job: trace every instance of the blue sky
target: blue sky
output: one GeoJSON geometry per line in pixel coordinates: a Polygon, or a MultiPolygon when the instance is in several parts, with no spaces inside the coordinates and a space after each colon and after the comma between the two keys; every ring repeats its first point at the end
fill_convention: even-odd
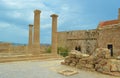
{"type": "Polygon", "coordinates": [[[23,43],[27,44],[28,42],[28,26],[29,24],[33,24],[34,16],[33,10],[38,9],[42,11],[41,14],[41,25],[40,29],[41,33],[40,33],[41,38],[40,39],[41,43],[51,43],[51,19],[50,15],[54,13],[59,15],[58,20],[58,31],[63,31],[78,30],[82,30],[95,29],[97,26],[99,22],[107,20],[117,19],[118,15],[118,8],[120,8],[120,0],[0,0],[0,41],[7,42],[19,43],[23,43]]]}

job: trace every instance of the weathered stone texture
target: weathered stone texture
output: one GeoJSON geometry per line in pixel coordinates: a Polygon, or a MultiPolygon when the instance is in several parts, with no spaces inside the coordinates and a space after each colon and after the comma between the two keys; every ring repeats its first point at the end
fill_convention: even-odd
{"type": "Polygon", "coordinates": [[[113,55],[120,55],[120,47],[119,49],[120,45],[119,42],[120,44],[120,33],[119,29],[120,31],[120,26],[117,26],[119,27],[105,29],[99,30],[98,43],[97,42],[98,46],[98,47],[107,48],[107,47],[109,44],[113,45],[113,55]]]}
{"type": "Polygon", "coordinates": [[[83,31],[79,30],[81,31],[76,31],[62,32],[58,32],[58,46],[63,47],[64,46],[68,48],[70,50],[72,50],[76,48],[76,47],[80,47],[81,52],[83,53],[87,53],[90,54],[88,53],[92,54],[92,53],[96,48],[96,44],[97,46],[96,42],[97,36],[98,34],[96,30],[88,30],[90,31],[82,30],[83,31]]]}
{"type": "Polygon", "coordinates": [[[57,42],[58,44],[57,40],[58,42],[57,37],[57,19],[58,15],[54,14],[51,15],[52,19],[52,46],[51,50],[53,54],[57,54],[57,42]]]}
{"type": "Polygon", "coordinates": [[[64,61],[65,62],[60,63],[62,64],[76,67],[82,69],[92,70],[92,71],[94,70],[100,72],[109,74],[117,76],[120,76],[120,60],[117,60],[117,58],[113,58],[115,59],[111,58],[109,51],[110,53],[110,50],[106,48],[97,48],[93,54],[91,55],[81,53],[78,51],[72,50],[69,55],[69,56],[66,57],[64,61]]]}

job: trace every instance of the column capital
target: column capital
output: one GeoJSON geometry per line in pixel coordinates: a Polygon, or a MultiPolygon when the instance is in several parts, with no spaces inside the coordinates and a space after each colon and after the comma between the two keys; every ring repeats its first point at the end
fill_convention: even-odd
{"type": "Polygon", "coordinates": [[[29,24],[29,27],[33,27],[33,24],[29,24]]]}
{"type": "Polygon", "coordinates": [[[58,15],[57,14],[54,14],[50,15],[50,17],[58,17],[58,15]]]}
{"type": "Polygon", "coordinates": [[[34,13],[41,13],[41,10],[36,9],[35,11],[34,9],[34,13]]]}

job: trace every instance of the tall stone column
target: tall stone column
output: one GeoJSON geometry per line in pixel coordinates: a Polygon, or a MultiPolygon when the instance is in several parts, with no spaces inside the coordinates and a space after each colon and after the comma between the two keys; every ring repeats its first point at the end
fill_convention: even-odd
{"type": "Polygon", "coordinates": [[[33,43],[33,25],[31,24],[29,24],[29,37],[28,42],[28,46],[26,50],[28,51],[26,51],[27,53],[25,54],[31,54],[32,53],[32,49],[33,45],[32,47],[33,43]]]}
{"type": "Polygon", "coordinates": [[[120,20],[120,7],[118,10],[118,20],[120,20]]]}
{"type": "MultiPolygon", "coordinates": [[[[36,10],[34,11],[34,40],[33,40],[33,44],[34,44],[34,51],[37,52],[37,54],[40,53],[40,13],[42,12],[40,10],[36,10]]],[[[35,54],[36,54],[36,53],[35,54]]]]}
{"type": "Polygon", "coordinates": [[[29,24],[29,40],[28,45],[31,46],[32,46],[33,40],[32,36],[33,38],[33,25],[31,24],[29,24]]]}
{"type": "Polygon", "coordinates": [[[120,9],[119,7],[118,18],[120,24],[120,9]]]}
{"type": "Polygon", "coordinates": [[[54,14],[51,15],[52,19],[52,47],[51,51],[53,54],[57,54],[57,19],[58,15],[54,14]]]}

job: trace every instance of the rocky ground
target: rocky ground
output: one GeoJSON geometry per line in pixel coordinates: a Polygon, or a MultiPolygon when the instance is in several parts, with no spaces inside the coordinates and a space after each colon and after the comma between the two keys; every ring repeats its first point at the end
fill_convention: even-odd
{"type": "Polygon", "coordinates": [[[74,67],[73,67],[62,65],[59,63],[64,60],[56,60],[50,59],[52,60],[36,61],[26,61],[16,62],[0,63],[0,78],[69,78],[67,77],[72,78],[120,78],[118,77],[117,77],[106,75],[100,73],[88,71],[83,70],[79,69],[77,69],[74,67]],[[78,71],[78,74],[77,74],[70,76],[65,76],[58,73],[59,71],[64,70],[69,70],[67,69],[72,70],[78,71]]]}

